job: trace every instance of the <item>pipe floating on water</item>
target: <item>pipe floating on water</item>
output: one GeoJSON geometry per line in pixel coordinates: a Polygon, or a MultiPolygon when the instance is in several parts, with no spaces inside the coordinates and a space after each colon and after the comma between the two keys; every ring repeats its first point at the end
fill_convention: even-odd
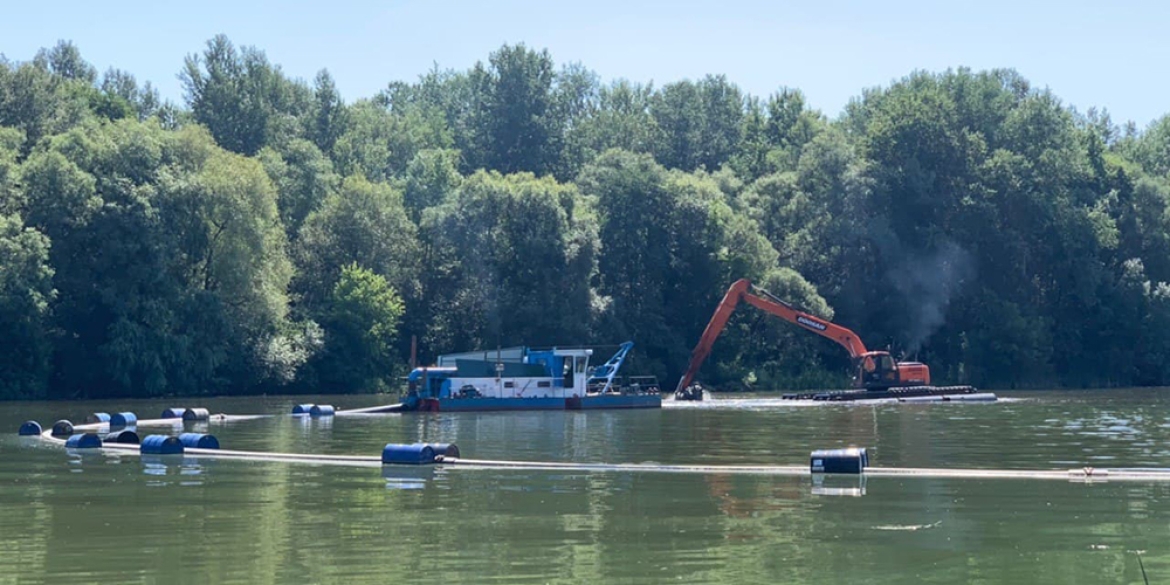
{"type": "Polygon", "coordinates": [[[291,414],[296,415],[308,415],[312,409],[316,405],[312,404],[298,404],[293,407],[291,414]]]}
{"type": "Polygon", "coordinates": [[[135,426],[138,421],[136,414],[132,412],[122,412],[111,415],[109,421],[108,421],[111,428],[118,427],[135,426]]]}
{"type": "Polygon", "coordinates": [[[111,416],[107,413],[101,412],[96,412],[88,415],[85,420],[85,424],[91,424],[110,423],[111,416]]]}
{"type": "Polygon", "coordinates": [[[220,447],[217,438],[210,434],[194,433],[183,433],[179,435],[179,439],[184,448],[211,449],[219,449],[220,447]]]}
{"type": "Polygon", "coordinates": [[[204,421],[209,420],[210,416],[209,410],[205,408],[188,408],[182,413],[181,418],[185,421],[204,421]]]}
{"type": "Polygon", "coordinates": [[[184,450],[184,446],[178,437],[164,435],[150,435],[141,440],[140,451],[142,454],[161,455],[183,454],[184,450]]]}
{"type": "Polygon", "coordinates": [[[71,422],[67,420],[60,420],[55,422],[51,429],[51,435],[54,437],[70,437],[74,432],[74,428],[71,422]]]}
{"type": "Polygon", "coordinates": [[[101,438],[95,433],[85,433],[71,436],[66,440],[65,447],[71,449],[92,449],[101,448],[103,443],[101,438]]]}
{"type": "Polygon", "coordinates": [[[187,409],[184,407],[173,407],[163,410],[160,416],[160,419],[166,419],[183,418],[184,414],[187,409]]]}
{"type": "Polygon", "coordinates": [[[313,405],[310,410],[309,413],[311,417],[323,417],[334,416],[335,410],[333,406],[329,405],[313,405]]]}
{"type": "Polygon", "coordinates": [[[435,463],[436,455],[434,448],[427,444],[417,443],[408,445],[391,443],[385,446],[382,453],[382,464],[426,465],[435,463]]]}
{"type": "Polygon", "coordinates": [[[31,421],[26,421],[19,426],[18,434],[21,436],[39,436],[44,431],[38,422],[29,420],[31,421]]]}
{"type": "Polygon", "coordinates": [[[106,434],[103,440],[103,444],[140,444],[140,438],[136,432],[128,430],[121,430],[106,434]]]}

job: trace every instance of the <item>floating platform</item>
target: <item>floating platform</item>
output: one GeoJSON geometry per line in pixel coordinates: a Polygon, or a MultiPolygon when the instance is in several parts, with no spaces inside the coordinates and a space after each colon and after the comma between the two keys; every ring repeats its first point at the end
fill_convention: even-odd
{"type": "Polygon", "coordinates": [[[916,386],[891,388],[883,390],[866,390],[862,389],[833,391],[818,391],[783,394],[782,398],[786,400],[803,400],[841,402],[874,401],[872,400],[907,402],[940,402],[955,401],[978,402],[994,402],[998,397],[993,393],[980,391],[972,386],[916,386]]]}

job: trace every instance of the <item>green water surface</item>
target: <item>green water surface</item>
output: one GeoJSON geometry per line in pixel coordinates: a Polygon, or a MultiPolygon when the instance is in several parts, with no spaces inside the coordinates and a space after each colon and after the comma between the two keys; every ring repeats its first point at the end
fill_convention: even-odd
{"type": "MultiPolygon", "coordinates": [[[[60,447],[15,435],[21,420],[82,420],[89,411],[132,411],[151,419],[168,406],[203,406],[226,413],[287,413],[294,399],[250,398],[189,401],[0,403],[0,583],[1041,583],[1142,583],[1138,552],[1153,583],[1170,581],[1170,483],[1155,483],[833,477],[821,484],[808,477],[432,468],[404,470],[186,458],[163,461],[107,454],[70,454],[60,447]]],[[[1170,467],[1170,400],[1165,390],[1026,393],[996,404],[838,405],[799,406],[755,397],[630,412],[445,413],[303,419],[280,416],[258,420],[186,426],[217,435],[224,448],[378,456],[385,442],[455,442],[466,458],[546,461],[790,465],[807,463],[809,450],[854,444],[871,447],[872,465],[969,468],[1170,467]]],[[[355,408],[380,403],[377,397],[297,398],[355,408]]]]}

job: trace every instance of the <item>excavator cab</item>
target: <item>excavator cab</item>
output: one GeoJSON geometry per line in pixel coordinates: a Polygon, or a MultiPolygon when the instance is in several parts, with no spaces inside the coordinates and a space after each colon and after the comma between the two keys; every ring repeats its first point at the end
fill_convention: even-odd
{"type": "Polygon", "coordinates": [[[881,390],[900,385],[898,365],[889,353],[885,351],[872,351],[859,355],[859,367],[858,378],[862,387],[873,390],[881,390]]]}

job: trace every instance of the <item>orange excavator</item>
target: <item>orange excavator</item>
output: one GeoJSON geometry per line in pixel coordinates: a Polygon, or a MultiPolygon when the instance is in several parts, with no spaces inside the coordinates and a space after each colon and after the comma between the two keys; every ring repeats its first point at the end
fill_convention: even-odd
{"type": "Polygon", "coordinates": [[[923,396],[942,393],[966,393],[976,391],[970,387],[935,388],[931,386],[929,369],[925,364],[911,361],[898,362],[886,351],[869,351],[855,332],[798,309],[753,284],[749,280],[741,279],[732,285],[716,309],[692,354],[688,368],[677,385],[675,397],[682,400],[702,400],[702,388],[692,384],[695,375],[710,353],[716,339],[721,333],[738,304],[743,301],[769,314],[779,317],[815,334],[831,339],[846,349],[856,364],[855,387],[862,392],[855,391],[785,395],[786,398],[829,400],[846,400],[860,398],[872,398],[879,394],[886,396],[923,396]]]}

